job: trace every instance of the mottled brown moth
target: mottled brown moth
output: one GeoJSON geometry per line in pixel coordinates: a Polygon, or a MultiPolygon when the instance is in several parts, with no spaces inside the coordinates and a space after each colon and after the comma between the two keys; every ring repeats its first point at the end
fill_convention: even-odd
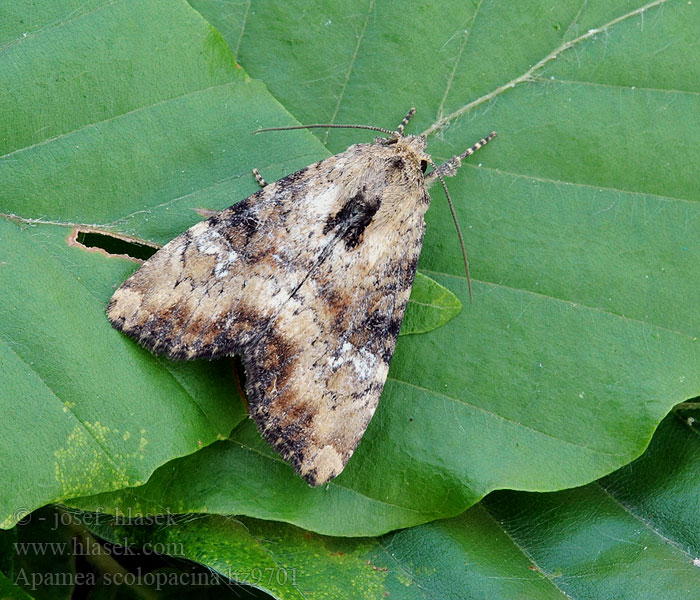
{"type": "Polygon", "coordinates": [[[361,143],[268,185],[256,174],[262,190],[199,223],[165,245],[115,292],[107,309],[111,324],[154,352],[175,359],[213,358],[242,354],[250,412],[262,435],[312,487],[328,482],[343,470],[370,422],[382,392],[414,278],[425,228],[424,215],[430,203],[427,187],[438,179],[448,193],[442,176],[453,176],[463,160],[495,136],[491,134],[437,168],[426,151],[426,136],[403,134],[413,108],[395,131],[369,126],[345,126],[375,130],[389,136],[361,143]]]}

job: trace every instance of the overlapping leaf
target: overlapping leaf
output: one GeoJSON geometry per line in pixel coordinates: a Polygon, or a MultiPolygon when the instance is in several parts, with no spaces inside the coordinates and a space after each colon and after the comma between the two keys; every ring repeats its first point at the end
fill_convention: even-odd
{"type": "Polygon", "coordinates": [[[639,460],[599,481],[581,488],[553,493],[496,492],[460,516],[374,538],[334,538],[312,534],[292,526],[246,518],[203,516],[185,518],[167,527],[103,526],[96,530],[107,538],[180,549],[183,556],[204,564],[229,579],[265,589],[278,598],[379,598],[386,596],[399,600],[425,598],[492,598],[565,599],[618,598],[622,600],[682,599],[694,597],[700,584],[699,490],[700,446],[696,410],[685,413],[684,420],[673,414],[663,422],[646,453],[639,460]]]}

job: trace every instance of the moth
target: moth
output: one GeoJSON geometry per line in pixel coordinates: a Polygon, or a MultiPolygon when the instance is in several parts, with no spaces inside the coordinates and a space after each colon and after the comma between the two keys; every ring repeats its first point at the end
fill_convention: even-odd
{"type": "Polygon", "coordinates": [[[372,126],[312,125],[302,127],[352,127],[377,131],[389,136],[358,144],[268,185],[255,173],[263,189],[192,227],[161,248],[112,295],[107,314],[113,326],[157,354],[180,360],[207,359],[241,354],[246,374],[245,389],[252,417],[262,435],[312,487],[324,484],[342,472],[360,441],[376,409],[384,385],[416,271],[425,228],[424,215],[429,205],[428,186],[439,179],[449,197],[443,178],[455,174],[462,161],[494,137],[493,133],[438,167],[426,152],[426,136],[404,134],[404,128],[416,110],[412,108],[395,131],[372,126]]]}

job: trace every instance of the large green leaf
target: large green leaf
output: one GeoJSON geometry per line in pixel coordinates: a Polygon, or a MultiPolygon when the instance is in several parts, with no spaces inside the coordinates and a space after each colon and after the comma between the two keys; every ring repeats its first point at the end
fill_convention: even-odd
{"type": "Polygon", "coordinates": [[[671,415],[660,426],[647,452],[634,463],[593,484],[579,489],[551,494],[533,494],[498,492],[484,501],[485,508],[501,525],[515,544],[527,554],[539,571],[552,580],[569,598],[687,598],[695,596],[700,585],[700,549],[698,501],[700,486],[696,475],[700,466],[700,440],[696,423],[692,420],[685,423],[671,415]]]}
{"type": "Polygon", "coordinates": [[[700,440],[696,409],[682,419],[672,414],[660,425],[647,452],[639,460],[599,481],[580,488],[554,493],[496,492],[479,504],[457,517],[407,529],[376,538],[335,538],[311,534],[293,526],[247,518],[227,518],[219,516],[190,516],[148,527],[106,524],[95,530],[106,539],[167,548],[237,581],[262,587],[278,598],[366,598],[419,599],[526,598],[530,600],[560,599],[678,600],[696,597],[700,579],[700,480],[700,440]]]}
{"type": "MultiPolygon", "coordinates": [[[[225,21],[228,44],[247,73],[264,81],[278,102],[236,66],[218,34],[185,5],[120,1],[108,3],[47,5],[31,12],[4,7],[0,62],[0,111],[11,128],[1,141],[2,211],[20,216],[4,226],[1,304],[4,371],[18,374],[2,398],[10,415],[27,395],[31,406],[10,422],[3,457],[12,496],[5,513],[26,497],[28,509],[51,499],[134,485],[169,457],[183,455],[225,433],[242,415],[232,392],[230,414],[223,410],[228,366],[174,365],[153,358],[110,330],[99,309],[132,266],[62,243],[73,224],[97,226],[160,244],[199,219],[193,208],[221,208],[255,190],[247,172],[256,165],[269,180],[369,136],[357,131],[284,132],[248,137],[257,126],[303,121],[364,122],[393,127],[411,104],[419,109],[410,130],[428,132],[434,158],[445,159],[493,128],[501,135],[474,160],[449,183],[467,238],[475,282],[474,304],[468,303],[457,241],[447,207],[436,193],[420,267],[459,296],[466,308],[444,328],[401,338],[380,408],[347,471],[327,489],[282,494],[292,476],[245,423],[230,441],[215,445],[217,469],[181,470],[169,483],[168,504],[188,511],[216,505],[217,512],[251,512],[301,523],[290,507],[303,500],[304,525],[320,531],[374,533],[459,512],[494,488],[557,489],[590,481],[637,457],[668,408],[700,391],[697,311],[692,303],[700,273],[696,168],[700,154],[697,36],[700,30],[697,5],[681,1],[581,3],[565,2],[493,3],[423,2],[401,6],[369,0],[348,11],[346,3],[258,2],[247,8],[224,2],[195,4],[215,26],[225,21]],[[141,422],[150,434],[143,459],[127,447],[118,463],[128,476],[114,475],[100,453],[101,476],[91,475],[94,454],[68,454],[77,476],[67,485],[53,478],[56,452],[66,448],[65,421],[49,415],[39,434],[36,415],[64,403],[80,402],[79,420],[122,432],[141,422]],[[200,383],[186,392],[156,391],[179,368],[200,383]],[[213,427],[186,411],[212,403],[213,427]],[[222,497],[216,485],[227,476],[241,492],[222,497]],[[29,255],[31,279],[21,273],[29,255]],[[187,494],[188,486],[202,491],[195,499],[187,494]]],[[[138,491],[143,506],[157,502],[163,491],[153,484],[138,491]]],[[[114,455],[110,435],[102,445],[114,455]]]]}
{"type": "MultiPolygon", "coordinates": [[[[690,301],[700,276],[695,230],[700,220],[688,166],[698,159],[697,95],[682,92],[686,81],[668,82],[668,52],[683,61],[688,47],[666,41],[698,32],[697,8],[674,2],[637,10],[641,4],[557,5],[548,20],[526,16],[546,2],[513,11],[511,6],[459,6],[426,20],[415,4],[400,15],[383,5],[366,3],[367,10],[339,20],[335,6],[301,10],[299,4],[259,3],[235,26],[228,22],[229,42],[248,71],[261,78],[300,121],[365,121],[389,126],[403,107],[417,104],[416,126],[442,132],[434,141],[444,157],[494,127],[501,135],[481,156],[492,166],[463,171],[451,185],[462,218],[468,226],[470,254],[477,279],[475,302],[447,327],[399,344],[380,408],[348,471],[326,490],[323,502],[289,476],[276,487],[266,475],[285,471],[245,424],[229,442],[217,445],[212,469],[203,457],[191,457],[163,470],[146,487],[86,503],[151,511],[163,506],[281,518],[325,533],[370,534],[395,527],[398,517],[407,525],[458,511],[491,489],[502,487],[541,490],[577,485],[622,465],[641,452],[660,418],[672,404],[697,393],[700,381],[696,310],[690,301]],[[629,78],[613,86],[612,74],[634,68],[640,79],[658,75],[657,89],[631,89],[629,78]],[[601,85],[578,83],[578,69],[600,73],[601,85]],[[233,478],[216,491],[208,484],[226,468],[233,478]],[[375,58],[378,47],[393,59],[391,71],[375,58]],[[671,130],[675,143],[664,147],[664,159],[654,153],[671,130]],[[410,38],[392,33],[409,29],[409,21],[422,35],[410,38]],[[441,76],[443,83],[419,84],[419,80],[441,76]],[[271,491],[262,503],[254,491],[271,491]],[[202,477],[195,487],[189,474],[202,477]],[[430,54],[423,67],[418,57],[430,54]],[[611,52],[601,57],[601,44],[611,52]]],[[[463,294],[457,248],[446,206],[438,200],[433,205],[421,265],[438,280],[463,294]]],[[[219,27],[227,5],[195,3],[219,27]]],[[[332,131],[327,143],[335,151],[358,134],[332,131]]]]}
{"type": "MultiPolygon", "coordinates": [[[[64,3],[16,4],[0,7],[0,109],[4,125],[0,139],[0,259],[0,358],[3,376],[0,404],[12,418],[5,421],[0,437],[4,492],[0,500],[0,525],[10,526],[29,511],[50,501],[143,483],[157,466],[226,436],[245,414],[233,380],[230,362],[181,364],[156,359],[110,329],[103,312],[112,291],[137,265],[78,245],[79,232],[97,230],[138,236],[154,244],[161,244],[201,218],[195,208],[222,208],[256,189],[249,167],[287,172],[329,154],[309,133],[300,136],[308,142],[289,151],[286,140],[248,136],[258,125],[277,122],[286,113],[259,83],[250,80],[236,64],[221,36],[185,3],[131,2],[64,3]]],[[[448,321],[459,309],[459,300],[429,278],[420,276],[422,295],[410,304],[407,332],[425,331],[448,321]],[[426,304],[440,305],[426,312],[426,304]]]]}

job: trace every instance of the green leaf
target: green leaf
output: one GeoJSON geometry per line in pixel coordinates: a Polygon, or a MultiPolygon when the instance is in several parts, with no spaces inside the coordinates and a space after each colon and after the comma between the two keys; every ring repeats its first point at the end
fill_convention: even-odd
{"type": "Polygon", "coordinates": [[[458,298],[448,289],[421,273],[417,271],[403,323],[401,328],[400,335],[404,335],[420,333],[426,333],[445,324],[457,316],[462,309],[462,305],[458,298]]]}
{"type": "MultiPolygon", "coordinates": [[[[161,244],[201,218],[194,208],[222,208],[247,195],[256,187],[248,171],[253,164],[284,173],[328,154],[308,133],[301,135],[312,143],[290,153],[284,139],[247,135],[261,123],[275,124],[285,113],[261,85],[245,77],[219,36],[187,3],[125,2],[45,5],[29,13],[16,4],[3,7],[0,17],[0,111],[9,126],[0,140],[0,243],[2,247],[0,313],[0,359],[5,376],[0,401],[9,418],[0,434],[6,492],[0,500],[0,525],[11,526],[21,515],[48,502],[143,483],[157,466],[226,436],[246,413],[234,389],[230,362],[182,364],[156,359],[110,329],[104,313],[109,297],[136,265],[78,245],[79,231],[113,231],[161,244]],[[272,165],[269,156],[284,157],[272,165]]],[[[451,318],[448,305],[435,317],[414,314],[415,327],[433,328],[451,318]]],[[[445,292],[435,283],[436,303],[445,292]]]]}
{"type": "Polygon", "coordinates": [[[332,535],[372,535],[442,517],[442,512],[429,504],[415,508],[393,503],[390,498],[385,500],[357,491],[357,487],[336,482],[320,490],[311,488],[270,448],[261,439],[252,421],[247,421],[234,430],[230,440],[219,442],[191,455],[168,463],[157,469],[146,485],[88,497],[65,500],[70,506],[86,510],[122,515],[150,515],[164,513],[191,513],[242,514],[264,519],[287,521],[306,528],[332,535]]]}
{"type": "Polygon", "coordinates": [[[101,255],[75,251],[66,244],[66,230],[58,227],[29,227],[3,221],[0,225],[4,264],[0,268],[0,286],[13,292],[0,294],[0,359],[5,376],[1,395],[5,412],[13,416],[3,426],[0,444],[3,459],[2,480],[5,485],[0,504],[6,527],[31,510],[51,500],[143,483],[156,466],[175,456],[191,453],[201,446],[224,436],[244,417],[243,407],[232,403],[230,391],[222,381],[231,372],[222,364],[193,365],[160,363],[116,333],[96,336],[92,333],[103,327],[105,300],[115,278],[120,279],[135,265],[126,261],[105,261],[101,255]]]}
{"type": "Polygon", "coordinates": [[[246,423],[237,428],[232,441],[215,445],[221,470],[180,471],[171,483],[171,501],[184,509],[213,505],[225,513],[244,509],[299,523],[295,500],[309,529],[373,533],[461,512],[493,488],[551,490],[586,483],[638,457],[670,406],[700,393],[697,297],[700,266],[698,191],[695,166],[700,160],[698,6],[680,0],[592,3],[530,1],[524,4],[429,2],[400,6],[368,0],[354,5],[260,2],[247,9],[229,3],[197,2],[213,24],[225,23],[228,44],[184,2],[110,2],[13,5],[0,14],[0,110],[9,126],[0,140],[0,211],[20,217],[3,224],[0,311],[3,371],[13,374],[1,397],[8,419],[1,447],[8,490],[3,515],[61,498],[139,484],[160,464],[223,436],[243,417],[226,364],[178,366],[153,358],[110,329],[100,310],[134,265],[64,243],[73,227],[91,227],[162,244],[199,219],[194,208],[221,208],[255,191],[248,171],[255,166],[270,180],[370,136],[364,132],[340,130],[247,135],[257,127],[309,122],[362,122],[393,127],[411,104],[419,109],[409,131],[429,133],[429,149],[439,163],[494,128],[500,135],[449,182],[470,255],[476,297],[469,305],[454,225],[439,190],[434,194],[420,268],[459,296],[466,309],[442,328],[400,339],[379,409],[346,472],[326,489],[280,494],[292,477],[246,423]],[[239,496],[216,498],[218,481],[230,476],[243,490],[239,496]],[[72,444],[71,422],[95,424],[84,443],[72,444]],[[135,445],[136,423],[148,430],[147,445],[135,445]],[[203,491],[194,500],[181,491],[190,486],[203,491]]]}
{"type": "Polygon", "coordinates": [[[3,599],[10,600],[30,600],[32,597],[20,589],[10,580],[2,574],[0,574],[0,594],[2,594],[3,599]]]}
{"type": "Polygon", "coordinates": [[[460,516],[372,538],[335,538],[313,534],[289,525],[251,519],[214,516],[185,517],[149,527],[105,525],[95,530],[108,540],[127,540],[135,544],[161,544],[234,580],[262,587],[279,598],[380,598],[387,595],[395,600],[422,598],[531,598],[609,598],[636,600],[684,600],[695,596],[700,582],[700,570],[697,566],[700,553],[700,484],[697,475],[700,465],[700,439],[697,422],[690,414],[684,422],[673,414],[661,424],[647,452],[632,464],[595,483],[580,488],[554,493],[496,492],[460,516]]]}
{"type": "Polygon", "coordinates": [[[607,597],[636,599],[651,598],[686,598],[695,595],[700,584],[698,561],[700,550],[697,471],[700,465],[700,447],[697,426],[687,427],[672,415],[661,424],[648,451],[637,461],[594,484],[579,489],[551,494],[531,494],[499,492],[486,499],[485,507],[543,574],[549,578],[569,597],[607,597]]]}
{"type": "Polygon", "coordinates": [[[148,528],[103,526],[94,531],[109,540],[127,540],[136,545],[146,542],[165,548],[180,548],[183,552],[181,556],[204,564],[224,576],[239,582],[259,586],[281,599],[316,598],[335,598],[339,599],[372,598],[472,598],[476,588],[486,597],[517,597],[518,593],[529,592],[531,598],[560,598],[554,587],[535,571],[528,571],[529,561],[483,511],[475,509],[459,517],[418,527],[380,538],[332,538],[309,533],[292,526],[246,518],[203,517],[160,528],[148,528]]]}
{"type": "Polygon", "coordinates": [[[697,398],[690,408],[678,407],[675,412],[663,421],[657,430],[646,452],[636,461],[600,480],[601,487],[621,505],[674,546],[687,552],[693,560],[694,566],[700,566],[695,559],[700,558],[700,480],[697,476],[700,466],[700,428],[698,422],[700,405],[697,398]]]}
{"type": "Polygon", "coordinates": [[[109,522],[91,529],[108,540],[164,548],[202,564],[234,580],[259,586],[280,598],[333,598],[380,597],[388,593],[391,598],[560,598],[681,599],[692,597],[700,581],[697,559],[700,548],[698,515],[700,448],[697,426],[690,413],[684,422],[675,416],[668,417],[658,430],[648,451],[636,462],[595,483],[578,489],[548,494],[497,492],[462,515],[375,538],[335,538],[309,533],[292,526],[253,519],[212,516],[175,517],[163,515],[154,527],[109,522]]]}

